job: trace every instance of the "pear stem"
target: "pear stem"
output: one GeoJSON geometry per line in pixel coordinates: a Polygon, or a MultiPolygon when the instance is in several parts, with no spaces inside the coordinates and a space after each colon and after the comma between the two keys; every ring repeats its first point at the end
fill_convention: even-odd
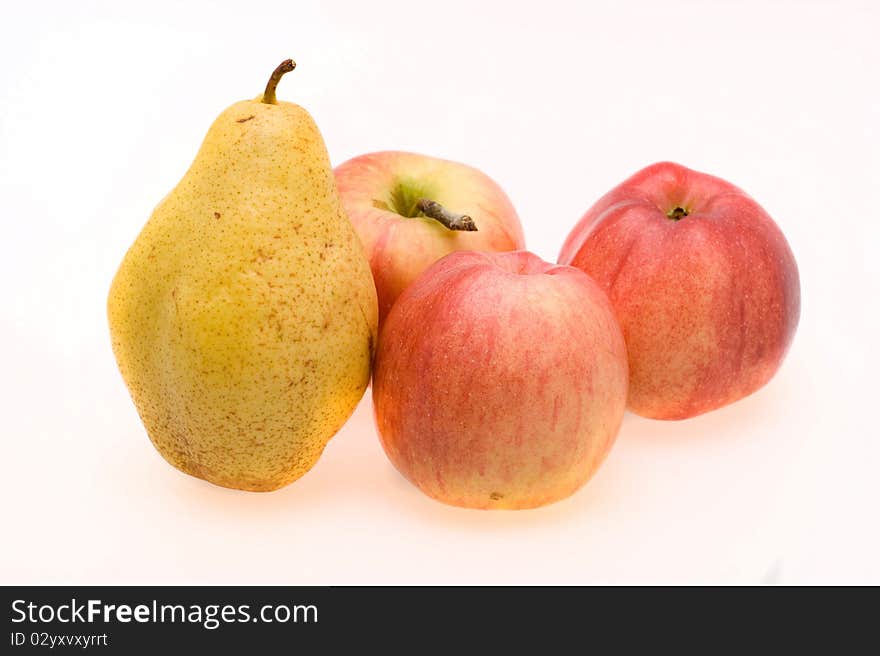
{"type": "Polygon", "coordinates": [[[295,69],[296,65],[292,59],[287,59],[280,64],[273,72],[267,84],[263,95],[262,102],[266,104],[277,104],[276,93],[276,89],[279,82],[283,75],[295,69]]]}
{"type": "Polygon", "coordinates": [[[466,231],[477,231],[477,227],[470,216],[453,212],[447,209],[438,202],[423,198],[418,200],[417,207],[425,216],[435,219],[447,228],[451,230],[466,231]]]}

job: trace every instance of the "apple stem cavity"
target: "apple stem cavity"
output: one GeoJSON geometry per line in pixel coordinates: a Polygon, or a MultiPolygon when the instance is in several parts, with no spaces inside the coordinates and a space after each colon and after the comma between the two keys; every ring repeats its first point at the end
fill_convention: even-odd
{"type": "Polygon", "coordinates": [[[687,210],[680,206],[676,206],[676,207],[667,212],[667,216],[670,220],[677,221],[689,214],[687,210]]]}
{"type": "Polygon", "coordinates": [[[478,231],[477,227],[470,216],[453,212],[447,209],[439,203],[428,199],[423,198],[418,200],[417,205],[418,210],[427,217],[434,219],[442,224],[450,230],[463,231],[478,231]]]}
{"type": "Polygon", "coordinates": [[[283,75],[294,70],[296,66],[295,62],[291,59],[286,59],[273,71],[267,83],[262,99],[262,103],[269,104],[277,104],[276,93],[277,86],[283,75]]]}

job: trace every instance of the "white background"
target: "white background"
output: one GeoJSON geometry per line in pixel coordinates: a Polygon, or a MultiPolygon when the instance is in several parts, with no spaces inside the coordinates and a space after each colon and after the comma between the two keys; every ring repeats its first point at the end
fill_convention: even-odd
{"type": "Polygon", "coordinates": [[[879,5],[870,2],[622,3],[337,2],[268,4],[252,1],[221,3],[61,3],[13,3],[5,7],[0,36],[0,214],[2,218],[0,430],[2,437],[0,583],[250,583],[271,584],[414,583],[880,583],[878,384],[878,132],[879,5]],[[741,403],[690,421],[669,424],[627,416],[613,453],[593,480],[573,498],[533,512],[478,512],[447,507],[425,498],[396,473],[378,445],[368,396],[310,474],[279,492],[261,495],[225,490],[186,476],[167,466],[149,443],[114,364],[105,320],[105,299],[114,270],[159,199],[178,183],[216,114],[236,100],[258,95],[274,65],[289,55],[300,64],[280,85],[279,97],[305,105],[321,126],[334,164],[372,149],[407,149],[467,162],[488,172],[507,190],[522,218],[530,250],[554,260],[567,232],[595,199],[641,167],[665,158],[727,178],[757,198],[784,229],[800,266],[803,301],[801,323],[788,359],[770,385],[741,403]]]}

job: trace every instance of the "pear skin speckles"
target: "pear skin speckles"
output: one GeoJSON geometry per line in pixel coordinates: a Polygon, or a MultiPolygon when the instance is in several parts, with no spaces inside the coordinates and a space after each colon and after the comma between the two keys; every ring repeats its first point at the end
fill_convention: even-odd
{"type": "Polygon", "coordinates": [[[168,462],[184,472],[226,487],[256,491],[274,490],[298,479],[316,463],[326,444],[351,414],[368,385],[377,327],[376,290],[360,243],[341,206],[323,140],[309,113],[295,104],[242,101],[225,110],[212,125],[193,164],[178,185],[159,205],[126,255],[110,288],[108,313],[113,349],[121,372],[153,444],[168,462]]]}

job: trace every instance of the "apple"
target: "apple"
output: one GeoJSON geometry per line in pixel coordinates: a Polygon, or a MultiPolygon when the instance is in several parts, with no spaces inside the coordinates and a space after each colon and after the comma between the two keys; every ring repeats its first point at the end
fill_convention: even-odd
{"type": "Polygon", "coordinates": [[[428,496],[451,505],[473,508],[532,508],[560,500],[579,489],[599,467],[615,440],[626,407],[627,363],[623,337],[604,292],[587,276],[575,268],[551,264],[526,251],[503,253],[455,252],[435,263],[400,296],[381,329],[375,362],[372,393],[377,427],[383,448],[397,469],[428,496]]]}
{"type": "Polygon", "coordinates": [[[517,213],[501,187],[485,174],[465,164],[407,152],[385,151],[362,155],[347,161],[335,169],[337,183],[343,205],[360,238],[371,266],[378,293],[380,324],[403,290],[434,262],[452,252],[461,250],[508,251],[524,248],[524,236],[517,213]]]}
{"type": "Polygon", "coordinates": [[[753,393],[769,381],[780,366],[794,336],[800,313],[799,275],[794,257],[780,229],[763,209],[739,188],[716,177],[667,162],[646,167],[612,190],[590,208],[566,239],[558,261],[581,268],[607,292],[626,339],[630,372],[628,408],[642,416],[661,419],[684,419],[724,406],[753,393]]]}

